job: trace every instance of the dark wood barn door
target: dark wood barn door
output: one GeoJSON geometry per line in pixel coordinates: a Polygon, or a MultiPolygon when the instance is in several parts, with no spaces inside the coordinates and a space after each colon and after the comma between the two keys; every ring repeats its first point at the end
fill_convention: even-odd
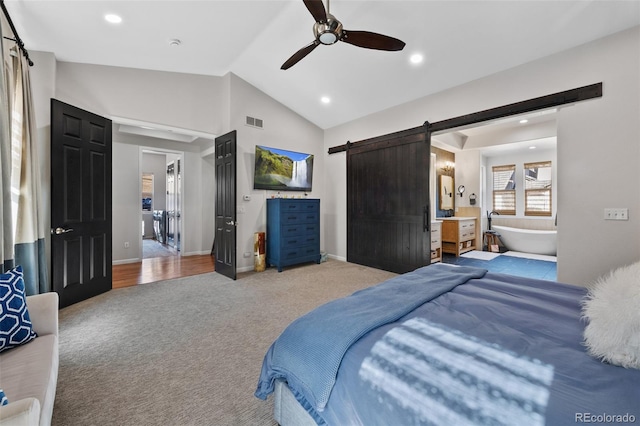
{"type": "Polygon", "coordinates": [[[347,261],[399,273],[404,273],[430,263],[429,171],[430,163],[430,137],[427,127],[420,127],[355,143],[347,149],[347,261]]]}

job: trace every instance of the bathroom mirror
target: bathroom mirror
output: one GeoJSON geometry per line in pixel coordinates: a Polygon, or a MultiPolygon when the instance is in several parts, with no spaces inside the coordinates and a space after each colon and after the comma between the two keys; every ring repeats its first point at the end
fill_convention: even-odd
{"type": "Polygon", "coordinates": [[[440,210],[452,210],[454,205],[453,194],[453,178],[450,176],[440,175],[440,210]]]}

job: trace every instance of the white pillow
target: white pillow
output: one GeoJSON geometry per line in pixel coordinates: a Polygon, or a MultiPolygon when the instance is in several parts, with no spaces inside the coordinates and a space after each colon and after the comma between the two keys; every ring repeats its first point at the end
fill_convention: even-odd
{"type": "Polygon", "coordinates": [[[590,287],[587,295],[583,301],[582,312],[584,318],[589,320],[584,332],[585,343],[589,354],[605,362],[623,367],[640,369],[640,262],[631,265],[619,268],[598,280],[590,287]]]}

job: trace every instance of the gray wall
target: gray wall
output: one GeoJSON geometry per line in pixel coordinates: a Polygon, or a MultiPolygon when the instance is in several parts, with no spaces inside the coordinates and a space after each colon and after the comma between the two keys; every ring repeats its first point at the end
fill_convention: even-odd
{"type": "MultiPolygon", "coordinates": [[[[44,190],[48,191],[48,162],[49,98],[53,97],[106,116],[117,116],[219,134],[234,129],[238,130],[238,203],[245,212],[238,215],[238,265],[240,270],[253,268],[253,257],[243,258],[243,253],[252,251],[253,232],[265,230],[265,201],[272,193],[252,190],[254,145],[258,144],[315,153],[314,192],[309,196],[322,199],[322,248],[334,257],[346,259],[346,166],[344,153],[329,156],[325,151],[330,147],[417,126],[428,120],[432,122],[598,82],[604,82],[604,97],[561,108],[558,115],[558,145],[557,158],[559,251],[558,280],[576,284],[586,284],[615,267],[640,259],[640,194],[636,170],[640,154],[640,98],[640,27],[632,29],[576,48],[383,111],[324,131],[232,74],[220,78],[57,62],[51,53],[32,52],[39,66],[32,69],[37,126],[42,152],[44,190]],[[603,221],[603,210],[607,207],[629,207],[631,220],[624,222],[603,221]],[[244,125],[245,115],[265,119],[265,129],[259,130],[244,125]],[[251,201],[242,201],[242,195],[251,195],[251,201]]],[[[212,231],[213,203],[211,188],[213,161],[197,146],[197,152],[186,150],[185,169],[191,173],[185,176],[185,198],[197,198],[191,217],[184,220],[194,228],[186,231],[185,239],[197,242],[190,252],[209,251],[212,237],[204,238],[201,231],[212,231]]],[[[114,186],[130,184],[126,177],[139,180],[139,141],[114,141],[114,186]]],[[[114,259],[129,258],[115,251],[131,233],[139,233],[139,223],[122,223],[114,219],[114,259]]],[[[139,195],[137,191],[131,196],[114,201],[114,214],[120,208],[138,211],[139,195]]],[[[471,181],[464,184],[470,189],[479,185],[471,181]]]]}
{"type": "MultiPolygon", "coordinates": [[[[238,203],[244,213],[238,214],[238,267],[240,271],[253,269],[253,233],[266,229],[265,205],[269,192],[252,190],[255,145],[259,144],[315,154],[316,158],[313,197],[321,198],[323,185],[321,173],[323,145],[322,130],[234,75],[215,77],[63,62],[56,62],[53,55],[35,51],[34,57],[50,65],[31,74],[38,92],[33,99],[40,113],[37,125],[47,137],[50,129],[49,117],[51,97],[107,117],[119,117],[221,135],[235,129],[238,133],[238,203]],[[264,119],[264,130],[245,126],[246,115],[264,119]],[[251,201],[241,201],[244,194],[252,196],[251,201]]],[[[140,201],[141,151],[148,147],[184,153],[182,255],[210,253],[214,232],[214,201],[215,189],[212,141],[188,144],[115,133],[113,144],[113,263],[135,262],[141,258],[141,216],[140,201]],[[124,249],[124,242],[129,242],[130,248],[124,249]]],[[[49,167],[48,139],[42,160],[49,167]]],[[[42,178],[47,182],[45,197],[49,198],[48,174],[42,178]]]]}
{"type": "MultiPolygon", "coordinates": [[[[640,260],[640,193],[638,186],[637,164],[640,157],[640,96],[640,27],[636,27],[594,42],[374,114],[325,131],[325,150],[349,140],[356,141],[420,125],[426,120],[433,122],[603,81],[604,94],[602,98],[563,107],[558,113],[557,185],[558,239],[558,280],[583,286],[614,268],[640,260]],[[629,207],[630,220],[625,222],[603,221],[603,212],[605,207],[629,207]]],[[[325,187],[334,189],[324,204],[324,213],[329,220],[325,229],[325,246],[328,252],[340,258],[346,257],[346,155],[342,153],[328,156],[324,167],[325,187]]],[[[478,185],[465,182],[468,188],[478,185]]]]}
{"type": "MultiPolygon", "coordinates": [[[[308,198],[321,198],[321,206],[326,198],[323,178],[324,164],[323,131],[316,126],[235,75],[231,74],[229,78],[230,88],[230,118],[229,129],[237,129],[238,150],[237,155],[237,196],[239,211],[244,209],[245,213],[238,213],[237,243],[238,265],[240,270],[252,269],[254,264],[253,245],[255,232],[266,231],[266,199],[274,195],[275,191],[253,190],[253,184],[255,145],[262,145],[314,154],[313,191],[308,194],[308,198]],[[244,125],[246,116],[263,119],[264,126],[263,130],[244,125]],[[243,201],[243,195],[251,195],[251,201],[243,201]],[[248,253],[248,257],[243,257],[248,253]]],[[[324,248],[324,239],[321,231],[321,249],[324,248]]],[[[321,217],[321,230],[326,225],[321,217]]]]}

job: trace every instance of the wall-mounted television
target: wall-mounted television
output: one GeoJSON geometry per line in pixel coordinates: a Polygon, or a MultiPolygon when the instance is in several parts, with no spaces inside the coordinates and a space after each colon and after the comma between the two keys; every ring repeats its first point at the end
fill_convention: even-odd
{"type": "Polygon", "coordinates": [[[282,191],[304,191],[308,192],[312,190],[313,162],[313,155],[286,150],[256,145],[255,152],[255,160],[254,189],[258,189],[282,191]]]}

